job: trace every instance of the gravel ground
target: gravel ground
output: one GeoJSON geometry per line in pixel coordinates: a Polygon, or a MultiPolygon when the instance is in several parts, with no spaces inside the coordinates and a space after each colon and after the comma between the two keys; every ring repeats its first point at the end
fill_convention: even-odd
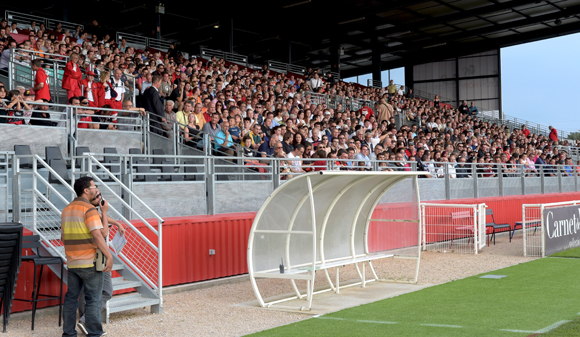
{"type": "MultiPolygon", "coordinates": [[[[249,280],[238,283],[173,294],[164,295],[164,313],[160,315],[150,315],[148,307],[111,315],[111,324],[103,326],[110,336],[238,336],[298,321],[310,317],[310,315],[255,308],[239,307],[233,305],[256,300],[249,280]]],[[[522,242],[521,235],[509,243],[508,236],[498,236],[496,245],[484,249],[479,255],[448,253],[423,252],[421,256],[419,283],[438,284],[532,260],[522,256],[522,242]]],[[[34,332],[30,332],[30,314],[11,318],[6,336],[60,336],[62,331],[57,325],[58,315],[46,315],[36,318],[36,328],[34,332]]],[[[385,259],[372,262],[380,278],[401,280],[410,279],[414,274],[415,260],[385,259]]],[[[293,291],[286,280],[260,280],[259,284],[265,298],[293,291]]],[[[357,277],[356,270],[352,265],[341,269],[341,280],[351,280],[357,277]]],[[[316,283],[321,285],[326,282],[322,272],[316,283]]]]}

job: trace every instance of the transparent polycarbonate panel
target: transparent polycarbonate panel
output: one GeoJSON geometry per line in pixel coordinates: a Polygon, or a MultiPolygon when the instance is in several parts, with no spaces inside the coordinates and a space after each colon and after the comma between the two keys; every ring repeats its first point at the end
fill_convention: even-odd
{"type": "Polygon", "coordinates": [[[387,191],[395,184],[399,177],[389,177],[389,179],[375,179],[372,190],[368,191],[364,198],[360,200],[365,202],[361,204],[361,210],[356,219],[356,226],[354,232],[354,243],[355,255],[358,255],[367,253],[366,248],[365,250],[366,245],[364,236],[367,223],[372,218],[373,208],[382,195],[387,191]]]}
{"type": "Polygon", "coordinates": [[[419,244],[418,224],[419,214],[417,199],[417,192],[413,178],[407,178],[399,182],[385,193],[391,196],[388,198],[382,197],[380,202],[372,212],[371,220],[369,224],[368,233],[368,247],[370,252],[387,251],[397,255],[417,255],[417,248],[419,244]],[[400,199],[393,197],[393,189],[401,190],[404,189],[408,192],[401,195],[400,199]],[[390,202],[382,202],[386,200],[390,202]]]}

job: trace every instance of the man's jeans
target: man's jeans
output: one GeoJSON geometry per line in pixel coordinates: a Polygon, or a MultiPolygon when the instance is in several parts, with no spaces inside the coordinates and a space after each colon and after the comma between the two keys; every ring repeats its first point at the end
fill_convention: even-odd
{"type": "Polygon", "coordinates": [[[87,336],[92,337],[97,337],[103,335],[100,312],[100,305],[103,282],[103,273],[95,270],[95,266],[88,268],[68,268],[68,289],[65,296],[64,307],[64,315],[63,337],[73,336],[77,337],[76,324],[76,314],[78,306],[78,298],[81,290],[84,286],[85,297],[86,301],[86,327],[88,332],[87,336]]]}
{"type": "MultiPolygon", "coordinates": [[[[113,292],[113,287],[112,283],[111,272],[103,273],[103,285],[100,304],[100,312],[105,308],[107,302],[112,298],[113,292]]],[[[86,304],[84,294],[84,289],[82,289],[79,298],[79,310],[80,322],[85,323],[85,308],[86,304]]]]}

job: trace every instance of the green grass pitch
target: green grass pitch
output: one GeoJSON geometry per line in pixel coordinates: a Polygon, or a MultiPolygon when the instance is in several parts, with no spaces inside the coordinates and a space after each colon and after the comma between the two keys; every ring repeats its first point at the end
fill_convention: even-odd
{"type": "MultiPolygon", "coordinates": [[[[552,334],[574,324],[564,324],[577,319],[580,309],[580,259],[565,259],[546,258],[435,286],[396,297],[348,309],[257,333],[251,336],[446,336],[528,336],[537,332],[546,332],[552,330],[552,334]],[[482,279],[478,277],[487,274],[508,275],[501,279],[482,279]]],[[[574,327],[578,330],[579,321],[574,327]]]]}

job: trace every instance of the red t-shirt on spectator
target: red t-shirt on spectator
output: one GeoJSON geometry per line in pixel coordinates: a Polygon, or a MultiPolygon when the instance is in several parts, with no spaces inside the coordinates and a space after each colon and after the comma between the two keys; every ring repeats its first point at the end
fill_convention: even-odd
{"type": "Polygon", "coordinates": [[[527,138],[530,133],[530,132],[527,128],[523,130],[523,133],[526,138],[527,138]]]}
{"type": "Polygon", "coordinates": [[[553,127],[549,135],[549,139],[554,141],[556,142],[558,141],[558,137],[557,130],[554,128],[553,127]]]}
{"type": "Polygon", "coordinates": [[[50,95],[50,89],[46,72],[41,68],[40,68],[36,71],[35,82],[35,87],[40,83],[44,83],[44,86],[35,92],[35,100],[45,99],[49,102],[51,98],[50,95]]]}
{"type": "Polygon", "coordinates": [[[365,115],[365,119],[367,120],[371,119],[369,118],[374,115],[374,113],[372,109],[368,107],[362,107],[364,108],[359,109],[358,113],[359,111],[364,117],[365,115]],[[365,114],[366,111],[366,116],[365,114]]]}
{"type": "Polygon", "coordinates": [[[319,171],[326,170],[326,161],[321,161],[315,161],[313,164],[314,167],[315,165],[314,171],[319,171]]]}

